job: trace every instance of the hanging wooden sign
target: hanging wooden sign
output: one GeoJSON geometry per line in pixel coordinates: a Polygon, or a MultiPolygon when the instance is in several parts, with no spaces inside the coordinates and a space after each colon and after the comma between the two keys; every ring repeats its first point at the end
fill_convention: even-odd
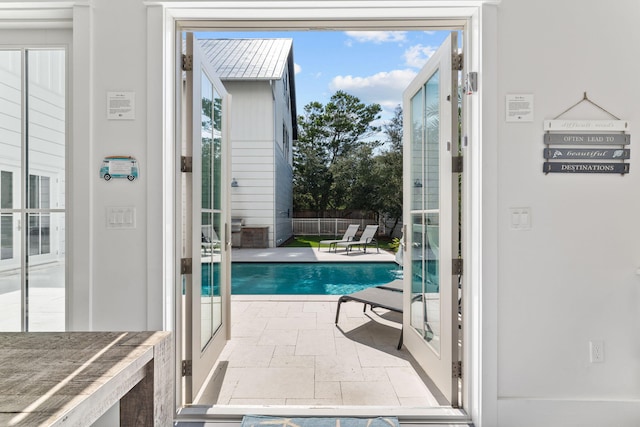
{"type": "Polygon", "coordinates": [[[629,173],[629,163],[623,163],[585,162],[545,162],[543,165],[543,173],[601,173],[624,174],[629,173]]]}
{"type": "Polygon", "coordinates": [[[630,149],[624,147],[630,145],[630,123],[617,117],[599,105],[590,100],[585,92],[583,98],[552,120],[544,120],[544,127],[545,133],[543,139],[545,144],[543,170],[544,174],[553,173],[586,173],[625,174],[629,173],[629,163],[623,162],[630,158],[630,149]],[[614,120],[559,120],[560,117],[584,101],[603,112],[607,113],[614,120]]]}
{"type": "Polygon", "coordinates": [[[581,148],[559,149],[561,148],[546,148],[544,151],[544,159],[563,160],[583,159],[602,160],[625,160],[630,158],[630,149],[603,149],[581,148]]]}
{"type": "Polygon", "coordinates": [[[544,120],[544,131],[579,131],[618,132],[630,131],[629,121],[623,120],[544,120]]]}
{"type": "Polygon", "coordinates": [[[591,134],[581,134],[559,133],[553,134],[547,132],[544,136],[544,143],[548,145],[630,145],[630,134],[601,134],[597,133],[591,134]]]}

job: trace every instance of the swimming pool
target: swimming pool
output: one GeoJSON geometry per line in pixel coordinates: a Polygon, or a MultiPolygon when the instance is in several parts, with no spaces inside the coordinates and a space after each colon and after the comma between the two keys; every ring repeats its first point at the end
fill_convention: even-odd
{"type": "Polygon", "coordinates": [[[358,291],[373,286],[383,284],[402,277],[402,268],[394,262],[347,262],[333,263],[323,262],[301,263],[249,263],[233,262],[232,266],[231,285],[233,295],[342,295],[358,291]]]}

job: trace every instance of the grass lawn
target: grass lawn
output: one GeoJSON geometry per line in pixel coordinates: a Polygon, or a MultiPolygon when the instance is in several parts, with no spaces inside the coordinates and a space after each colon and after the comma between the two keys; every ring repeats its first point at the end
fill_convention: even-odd
{"type": "MultiPolygon", "coordinates": [[[[296,236],[284,244],[283,247],[307,247],[318,248],[320,240],[327,240],[334,239],[334,236],[296,236]]],[[[386,236],[378,237],[378,244],[380,249],[387,250],[391,250],[391,239],[387,238],[386,236]]],[[[322,245],[323,248],[329,245],[322,245]]]]}

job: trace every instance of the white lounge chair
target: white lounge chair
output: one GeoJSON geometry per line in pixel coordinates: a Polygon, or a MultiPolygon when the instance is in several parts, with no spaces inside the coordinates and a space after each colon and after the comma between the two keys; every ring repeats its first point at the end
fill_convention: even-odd
{"type": "Polygon", "coordinates": [[[212,225],[202,225],[201,230],[201,245],[202,255],[211,254],[215,250],[220,250],[220,240],[215,230],[212,225]]]}
{"type": "Polygon", "coordinates": [[[340,242],[336,243],[336,251],[338,246],[346,248],[347,256],[352,249],[352,247],[356,246],[363,249],[366,254],[367,247],[376,245],[375,246],[379,254],[379,249],[377,240],[374,238],[378,228],[378,225],[367,225],[361,236],[359,240],[354,240],[347,242],[340,242]]]}
{"type": "Polygon", "coordinates": [[[333,246],[335,252],[337,250],[336,245],[338,243],[351,241],[355,236],[359,228],[358,223],[349,225],[342,238],[338,240],[320,240],[318,247],[319,252],[321,245],[329,245],[329,253],[333,246]]]}

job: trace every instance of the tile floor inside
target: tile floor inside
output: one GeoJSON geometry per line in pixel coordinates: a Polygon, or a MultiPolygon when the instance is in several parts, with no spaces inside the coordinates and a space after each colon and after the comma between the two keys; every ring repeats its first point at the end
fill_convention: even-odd
{"type": "Polygon", "coordinates": [[[257,298],[252,296],[235,296],[232,300],[232,338],[225,348],[218,362],[218,376],[212,381],[198,403],[209,405],[265,405],[360,406],[415,407],[419,408],[440,406],[437,390],[433,393],[427,386],[429,380],[415,362],[406,349],[397,350],[401,319],[400,315],[380,309],[363,311],[363,304],[354,302],[343,303],[338,324],[334,323],[338,296],[257,298]]]}

